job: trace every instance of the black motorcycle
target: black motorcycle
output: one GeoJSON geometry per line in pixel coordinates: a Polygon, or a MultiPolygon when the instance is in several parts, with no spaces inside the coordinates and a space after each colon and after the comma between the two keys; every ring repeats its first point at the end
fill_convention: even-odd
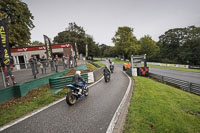
{"type": "Polygon", "coordinates": [[[110,65],[110,70],[112,74],[114,70],[114,65],[110,65]]]}
{"type": "Polygon", "coordinates": [[[104,76],[105,82],[109,82],[110,80],[110,73],[105,73],[104,76]]]}

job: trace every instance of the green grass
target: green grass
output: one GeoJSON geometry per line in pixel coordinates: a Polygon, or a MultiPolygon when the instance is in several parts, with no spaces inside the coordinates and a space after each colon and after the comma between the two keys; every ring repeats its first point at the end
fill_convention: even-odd
{"type": "Polygon", "coordinates": [[[86,61],[86,64],[88,68],[90,71],[95,71],[93,70],[99,69],[97,67],[86,61]]]}
{"type": "Polygon", "coordinates": [[[200,69],[189,69],[185,68],[171,67],[162,66],[152,65],[148,64],[148,67],[157,68],[163,69],[176,70],[181,71],[194,72],[200,73],[200,69]]]}
{"type": "Polygon", "coordinates": [[[126,121],[124,129],[124,133],[147,133],[151,132],[160,133],[200,133],[200,96],[195,95],[175,88],[155,81],[151,79],[142,77],[134,77],[135,83],[134,92],[130,104],[128,114],[126,118],[126,121]]]}
{"type": "Polygon", "coordinates": [[[117,59],[113,59],[113,62],[121,64],[128,63],[130,62],[126,61],[125,61],[117,59]]]}
{"type": "Polygon", "coordinates": [[[102,67],[105,67],[106,65],[99,62],[100,61],[95,61],[94,63],[102,67]]]}
{"type": "Polygon", "coordinates": [[[0,126],[2,126],[7,123],[20,117],[36,109],[38,109],[55,101],[59,99],[64,97],[69,90],[68,89],[64,89],[56,94],[50,94],[49,92],[50,88],[48,86],[45,86],[41,87],[28,93],[25,97],[20,98],[16,98],[12,100],[7,102],[0,105],[0,126]]]}

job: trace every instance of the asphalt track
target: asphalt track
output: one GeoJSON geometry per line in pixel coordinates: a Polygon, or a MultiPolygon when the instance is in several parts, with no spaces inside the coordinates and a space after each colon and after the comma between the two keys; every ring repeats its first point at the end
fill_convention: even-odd
{"type": "Polygon", "coordinates": [[[194,83],[200,84],[200,73],[189,72],[183,71],[170,70],[166,69],[152,68],[150,68],[150,73],[156,74],[169,77],[178,79],[191,82],[194,83]]]}
{"type": "Polygon", "coordinates": [[[115,70],[111,77],[111,81],[107,84],[103,79],[97,84],[91,87],[89,91],[89,96],[78,101],[75,105],[71,106],[67,105],[65,101],[62,101],[44,110],[39,113],[12,126],[2,131],[2,133],[59,133],[105,133],[115,112],[119,105],[125,93],[129,83],[128,77],[121,71],[121,65],[115,64],[115,70]]]}

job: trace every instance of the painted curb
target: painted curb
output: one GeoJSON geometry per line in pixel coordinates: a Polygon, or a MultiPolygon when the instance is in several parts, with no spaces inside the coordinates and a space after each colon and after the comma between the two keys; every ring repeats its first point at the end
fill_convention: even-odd
{"type": "Polygon", "coordinates": [[[129,79],[129,84],[125,94],[121,102],[113,116],[113,117],[107,129],[106,133],[112,133],[119,117],[121,113],[123,107],[128,97],[129,93],[131,89],[132,80],[131,79],[125,72],[121,71],[124,73],[125,73],[125,74],[129,79]]]}

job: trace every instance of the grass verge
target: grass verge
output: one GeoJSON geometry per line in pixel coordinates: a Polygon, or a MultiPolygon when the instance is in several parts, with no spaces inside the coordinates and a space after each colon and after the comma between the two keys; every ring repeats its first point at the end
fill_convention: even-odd
{"type": "Polygon", "coordinates": [[[51,88],[47,85],[46,85],[31,91],[25,96],[20,98],[15,98],[11,100],[0,105],[0,126],[2,126],[7,123],[24,115],[34,110],[45,106],[65,96],[67,91],[69,91],[68,89],[64,89],[58,93],[56,94],[51,94],[48,92],[50,89],[51,88]]]}
{"type": "Polygon", "coordinates": [[[124,129],[124,133],[135,133],[156,132],[162,132],[192,133],[200,133],[200,97],[196,95],[192,94],[158,82],[148,78],[140,77],[134,77],[135,82],[134,93],[130,103],[128,114],[126,118],[126,121],[124,129]]]}
{"type": "Polygon", "coordinates": [[[106,65],[99,62],[100,61],[95,61],[94,63],[102,67],[105,67],[106,65]]]}
{"type": "Polygon", "coordinates": [[[190,69],[184,68],[172,67],[168,67],[162,66],[152,65],[148,64],[148,67],[156,68],[165,69],[173,70],[182,71],[193,72],[200,73],[200,69],[190,69]]]}

